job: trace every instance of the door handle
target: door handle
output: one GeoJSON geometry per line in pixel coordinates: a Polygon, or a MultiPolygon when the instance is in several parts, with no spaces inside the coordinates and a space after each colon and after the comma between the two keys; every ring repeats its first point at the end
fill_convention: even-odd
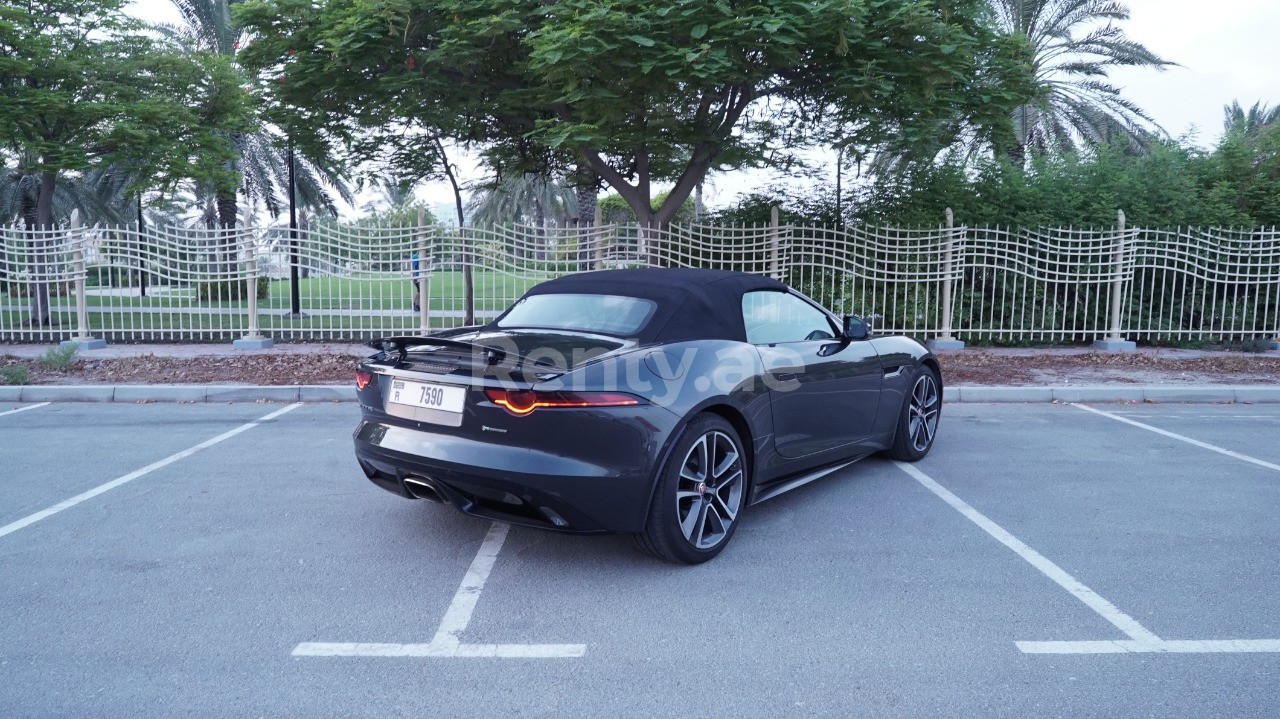
{"type": "Polygon", "coordinates": [[[795,372],[772,372],[771,374],[775,380],[783,382],[790,381],[797,379],[800,373],[795,372]]]}

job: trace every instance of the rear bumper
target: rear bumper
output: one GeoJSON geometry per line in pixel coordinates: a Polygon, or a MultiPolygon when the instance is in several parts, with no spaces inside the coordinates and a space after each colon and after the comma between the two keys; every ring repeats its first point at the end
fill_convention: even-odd
{"type": "Polygon", "coordinates": [[[628,409],[595,419],[592,442],[571,433],[553,440],[561,449],[517,446],[400,425],[395,419],[366,415],[354,433],[355,455],[365,473],[375,485],[404,497],[414,497],[404,484],[407,477],[430,486],[440,498],[465,513],[484,518],[564,532],[592,533],[641,531],[644,527],[661,453],[674,423],[665,410],[650,407],[628,409]],[[567,451],[577,443],[580,451],[567,451]]]}

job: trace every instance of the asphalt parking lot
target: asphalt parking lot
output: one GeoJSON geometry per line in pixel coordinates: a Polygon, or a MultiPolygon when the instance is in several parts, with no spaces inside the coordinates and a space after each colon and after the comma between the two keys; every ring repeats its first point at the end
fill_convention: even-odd
{"type": "Polygon", "coordinates": [[[440,506],[400,499],[371,486],[353,461],[349,438],[358,411],[353,404],[54,404],[0,404],[0,715],[7,717],[490,717],[501,716],[1276,717],[1280,694],[1280,405],[983,405],[949,405],[934,453],[910,470],[875,458],[750,510],[730,547],[711,564],[690,568],[665,565],[640,554],[628,537],[575,537],[489,524],[440,506]]]}

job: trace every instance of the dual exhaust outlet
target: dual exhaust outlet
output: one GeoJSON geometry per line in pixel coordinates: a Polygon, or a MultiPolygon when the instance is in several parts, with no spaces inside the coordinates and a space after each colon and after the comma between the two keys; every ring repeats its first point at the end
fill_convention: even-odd
{"type": "MultiPolygon", "coordinates": [[[[403,485],[408,493],[415,498],[443,504],[448,504],[440,490],[436,486],[433,480],[425,477],[409,475],[403,478],[403,485]]],[[[550,524],[558,528],[566,528],[570,525],[566,520],[553,510],[547,507],[536,507],[550,524]]],[[[507,493],[503,500],[509,504],[517,505],[522,504],[520,499],[507,493]]]]}
{"type": "Polygon", "coordinates": [[[445,503],[445,500],[430,480],[422,477],[408,476],[404,478],[403,483],[406,489],[413,497],[439,503],[445,503]]]}

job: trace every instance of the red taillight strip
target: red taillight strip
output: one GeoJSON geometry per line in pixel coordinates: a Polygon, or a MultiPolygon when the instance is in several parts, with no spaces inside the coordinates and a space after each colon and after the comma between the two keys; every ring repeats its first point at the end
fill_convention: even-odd
{"type": "Polygon", "coordinates": [[[357,369],[355,378],[357,389],[363,389],[369,385],[372,380],[372,373],[357,369]]]}
{"type": "Polygon", "coordinates": [[[489,400],[517,415],[526,415],[539,408],[570,408],[632,406],[647,403],[643,399],[629,394],[612,392],[553,392],[525,390],[508,390],[492,388],[484,390],[489,400]]]}

